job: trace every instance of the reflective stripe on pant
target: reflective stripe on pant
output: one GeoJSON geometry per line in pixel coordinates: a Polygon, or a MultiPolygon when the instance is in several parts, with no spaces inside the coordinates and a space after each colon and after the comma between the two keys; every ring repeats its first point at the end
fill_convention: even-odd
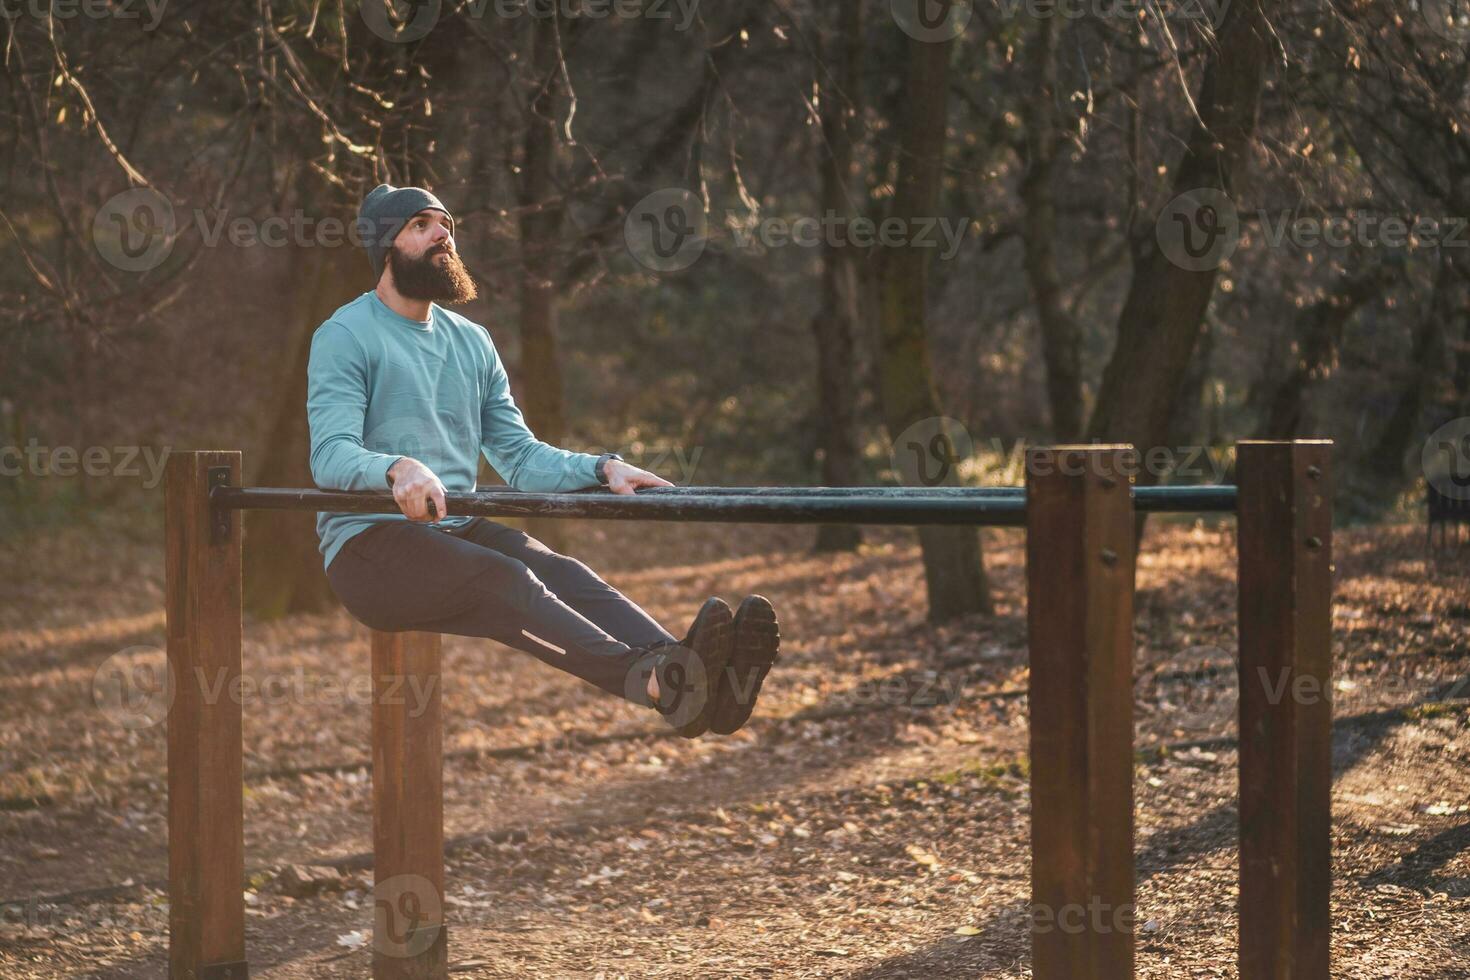
{"type": "Polygon", "coordinates": [[[462,527],[446,531],[407,521],[382,523],[348,539],[326,572],[333,590],[351,614],[370,628],[385,631],[415,630],[490,638],[530,654],[609,693],[648,705],[645,683],[630,685],[628,674],[638,666],[642,648],[658,640],[676,640],[640,607],[605,582],[583,562],[553,551],[519,530],[478,516],[462,527]]]}

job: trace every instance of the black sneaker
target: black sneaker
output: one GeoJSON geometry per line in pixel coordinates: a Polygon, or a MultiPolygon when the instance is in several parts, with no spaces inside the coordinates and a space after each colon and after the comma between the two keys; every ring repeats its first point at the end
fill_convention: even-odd
{"type": "Polygon", "coordinates": [[[764,679],[774,663],[779,659],[779,626],[773,605],[762,595],[749,595],[742,601],[734,617],[734,647],[727,668],[721,673],[714,700],[714,708],[709,730],[715,734],[728,735],[743,727],[751,716],[764,679]]]}
{"type": "MultiPolygon", "coordinates": [[[[682,642],[656,644],[649,649],[653,658],[651,668],[658,681],[659,697],[652,705],[681,736],[695,739],[710,728],[715,692],[731,656],[733,641],[733,618],[727,603],[714,596],[704,603],[682,642]]],[[[646,685],[647,672],[639,671],[646,685]]]]}

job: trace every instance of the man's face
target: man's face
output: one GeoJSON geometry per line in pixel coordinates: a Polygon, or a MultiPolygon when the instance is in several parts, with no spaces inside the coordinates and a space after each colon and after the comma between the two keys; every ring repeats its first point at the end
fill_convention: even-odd
{"type": "Polygon", "coordinates": [[[388,261],[395,287],[404,297],[448,304],[466,303],[476,298],[477,290],[472,278],[458,256],[452,235],[449,217],[439,210],[427,209],[413,216],[398,233],[389,252],[388,261]]]}

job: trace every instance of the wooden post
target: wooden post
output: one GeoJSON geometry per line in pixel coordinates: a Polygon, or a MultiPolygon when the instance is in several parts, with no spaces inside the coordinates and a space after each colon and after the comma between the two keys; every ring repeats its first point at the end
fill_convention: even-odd
{"type": "Polygon", "coordinates": [[[1241,442],[1237,448],[1239,546],[1240,908],[1239,974],[1242,980],[1327,980],[1329,974],[1331,857],[1330,798],[1332,781],[1331,630],[1332,504],[1329,441],[1241,442]]]}
{"type": "Polygon", "coordinates": [[[372,723],[375,873],[374,905],[373,974],[376,980],[442,980],[447,977],[447,942],[444,924],[444,889],[440,637],[437,633],[372,631],[373,712],[372,723]]]}
{"type": "Polygon", "coordinates": [[[248,975],[244,945],[243,778],[241,705],[237,696],[241,662],[241,532],[237,514],[227,514],[217,528],[208,503],[211,482],[240,483],[240,452],[175,452],[166,461],[165,512],[167,654],[172,692],[167,725],[170,922],[170,977],[174,980],[242,980],[248,975]]]}
{"type": "Polygon", "coordinates": [[[1033,976],[1039,980],[1120,980],[1133,976],[1135,923],[1132,778],[1132,630],[1135,557],[1134,518],[1129,479],[1137,457],[1130,446],[1087,446],[1032,449],[1027,456],[1027,565],[1030,662],[1029,703],[1031,770],[1033,976]]]}

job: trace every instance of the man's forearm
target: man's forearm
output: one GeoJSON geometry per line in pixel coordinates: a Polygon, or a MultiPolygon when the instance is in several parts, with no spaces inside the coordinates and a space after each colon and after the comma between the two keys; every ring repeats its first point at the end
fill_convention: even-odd
{"type": "Polygon", "coordinates": [[[522,491],[551,493],[575,490],[598,485],[596,470],[598,456],[560,449],[538,441],[534,441],[521,447],[519,452],[493,452],[487,447],[485,456],[511,487],[522,491]]]}
{"type": "Polygon", "coordinates": [[[373,452],[352,441],[350,437],[339,436],[323,443],[311,455],[311,469],[314,482],[320,489],[351,490],[375,490],[391,487],[387,474],[390,468],[406,457],[373,452]]]}

